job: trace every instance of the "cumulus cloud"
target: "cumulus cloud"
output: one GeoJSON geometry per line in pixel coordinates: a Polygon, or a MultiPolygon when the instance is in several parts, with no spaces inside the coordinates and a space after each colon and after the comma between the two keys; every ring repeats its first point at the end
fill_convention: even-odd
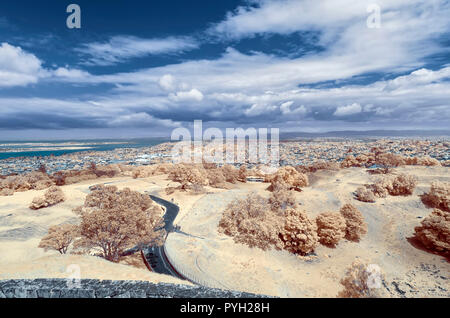
{"type": "Polygon", "coordinates": [[[85,44],[75,50],[89,57],[84,64],[95,65],[101,65],[103,66],[116,64],[132,58],[142,57],[150,55],[180,53],[186,51],[192,50],[198,47],[198,43],[194,39],[187,37],[176,37],[145,39],[132,36],[116,36],[111,38],[106,42],[94,42],[85,44]]]}
{"type": "Polygon", "coordinates": [[[280,110],[283,115],[287,115],[300,114],[305,115],[307,112],[307,110],[305,106],[303,105],[295,109],[291,109],[291,107],[294,103],[293,101],[289,101],[280,105],[280,110]]]}
{"type": "Polygon", "coordinates": [[[334,113],[335,116],[347,116],[357,114],[362,112],[362,108],[360,104],[356,103],[353,103],[353,104],[345,106],[342,106],[338,107],[334,113]]]}
{"type": "Polygon", "coordinates": [[[164,90],[171,91],[175,90],[176,86],[175,85],[175,80],[173,76],[169,74],[166,74],[162,76],[159,81],[159,84],[164,90]]]}
{"type": "MultiPolygon", "coordinates": [[[[67,125],[66,119],[71,117],[92,125],[107,126],[108,121],[120,126],[151,125],[153,121],[187,122],[197,119],[218,123],[260,126],[276,125],[281,128],[312,127],[325,130],[351,127],[357,129],[413,127],[446,128],[450,117],[450,66],[441,64],[428,67],[424,64],[433,56],[449,52],[443,41],[435,41],[446,36],[450,29],[450,3],[442,0],[421,1],[417,0],[378,1],[382,9],[382,24],[380,29],[366,28],[366,2],[354,0],[280,0],[276,1],[260,0],[229,13],[224,20],[212,26],[207,32],[227,47],[219,57],[190,59],[174,64],[117,73],[93,74],[67,66],[53,70],[45,70],[45,80],[69,84],[107,84],[108,89],[75,101],[36,100],[32,101],[0,99],[0,105],[18,105],[14,113],[5,118],[18,118],[30,109],[39,109],[43,114],[56,112],[55,123],[61,117],[61,126],[67,125]],[[242,39],[253,37],[270,38],[271,34],[291,35],[297,32],[316,32],[318,37],[310,40],[324,49],[319,52],[294,57],[245,50],[232,47],[242,39]],[[374,74],[373,80],[361,81],[357,79],[374,74]]],[[[181,38],[169,38],[171,45],[130,37],[113,37],[110,41],[91,43],[83,46],[80,51],[89,63],[104,65],[118,63],[127,59],[155,54],[174,53],[195,48],[195,42],[183,42],[181,38]]]]}
{"type": "Polygon", "coordinates": [[[194,88],[189,91],[180,91],[176,93],[168,95],[170,99],[179,102],[190,101],[197,102],[201,102],[204,98],[204,96],[202,92],[197,89],[194,88]]]}
{"type": "Polygon", "coordinates": [[[42,63],[35,55],[25,52],[19,47],[13,46],[7,43],[2,43],[0,47],[0,87],[24,86],[38,82],[39,77],[42,75],[42,63]]]}

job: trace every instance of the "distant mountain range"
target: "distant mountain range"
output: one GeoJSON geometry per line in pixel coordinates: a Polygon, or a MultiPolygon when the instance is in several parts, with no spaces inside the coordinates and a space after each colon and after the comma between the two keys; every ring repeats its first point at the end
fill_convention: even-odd
{"type": "Polygon", "coordinates": [[[310,138],[321,137],[333,137],[348,138],[389,137],[431,137],[446,136],[450,136],[450,130],[379,130],[357,131],[352,131],[334,131],[319,133],[296,132],[280,133],[280,139],[310,138]]]}

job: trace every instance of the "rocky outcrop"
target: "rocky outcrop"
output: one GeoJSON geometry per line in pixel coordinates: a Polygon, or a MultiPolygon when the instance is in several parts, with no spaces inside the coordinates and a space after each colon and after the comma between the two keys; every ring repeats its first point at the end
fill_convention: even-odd
{"type": "Polygon", "coordinates": [[[199,286],[180,285],[163,283],[152,283],[144,281],[116,281],[106,280],[84,279],[77,282],[65,279],[35,279],[31,280],[0,280],[0,298],[253,298],[268,297],[265,296],[241,292],[215,289],[199,286]]]}

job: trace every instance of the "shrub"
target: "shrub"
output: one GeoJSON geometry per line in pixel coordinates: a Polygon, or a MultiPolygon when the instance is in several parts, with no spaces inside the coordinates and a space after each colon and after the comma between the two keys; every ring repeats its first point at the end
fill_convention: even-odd
{"type": "Polygon", "coordinates": [[[12,196],[14,194],[14,190],[7,188],[3,188],[5,189],[1,189],[0,192],[0,196],[12,196]]]}
{"type": "Polygon", "coordinates": [[[340,169],[340,165],[338,163],[334,162],[318,161],[320,162],[313,163],[312,165],[303,166],[299,165],[294,168],[299,172],[304,173],[314,173],[318,171],[323,170],[336,171],[340,169]]]}
{"type": "Polygon", "coordinates": [[[181,184],[180,189],[187,189],[191,184],[208,185],[207,178],[205,171],[201,166],[201,168],[194,165],[180,164],[176,164],[173,168],[169,174],[168,178],[172,181],[177,182],[181,184]]]}
{"type": "Polygon", "coordinates": [[[340,212],[344,218],[346,222],[346,233],[345,238],[351,241],[359,242],[360,238],[367,233],[367,225],[364,220],[364,218],[362,214],[357,208],[350,204],[345,204],[340,210],[340,212]]]}
{"type": "Polygon", "coordinates": [[[389,181],[386,188],[389,194],[394,196],[403,195],[411,195],[413,192],[417,184],[417,179],[415,176],[403,174],[400,174],[393,179],[391,179],[390,183],[389,181]]]}
{"type": "Polygon", "coordinates": [[[162,228],[164,223],[161,215],[162,209],[155,205],[149,196],[126,188],[120,191],[114,186],[108,186],[98,185],[86,198],[84,205],[75,210],[81,215],[81,222],[79,227],[81,238],[75,242],[76,248],[86,250],[94,249],[99,250],[104,258],[110,261],[118,262],[124,251],[135,246],[141,246],[145,244],[149,244],[158,245],[162,244],[165,232],[162,228]]]}
{"type": "Polygon", "coordinates": [[[66,254],[67,250],[70,245],[78,235],[78,226],[74,225],[65,224],[58,226],[53,226],[49,228],[48,233],[45,237],[44,236],[37,247],[42,248],[46,251],[51,250],[55,250],[62,254],[66,254]]]}
{"type": "Polygon", "coordinates": [[[424,246],[430,250],[439,252],[443,252],[445,254],[450,254],[450,212],[446,211],[442,211],[438,209],[434,209],[434,211],[421,222],[421,226],[415,227],[415,236],[424,246]]]}
{"type": "Polygon", "coordinates": [[[339,213],[330,212],[326,212],[318,215],[316,219],[317,229],[319,240],[321,244],[326,245],[332,247],[336,245],[341,239],[345,237],[346,231],[346,221],[343,216],[339,213]]]}
{"type": "Polygon", "coordinates": [[[226,180],[222,169],[218,168],[213,168],[206,170],[206,171],[208,182],[211,187],[218,188],[224,188],[226,187],[225,182],[226,184],[226,180]]]}
{"type": "Polygon", "coordinates": [[[375,195],[374,194],[371,189],[369,189],[366,187],[359,187],[356,191],[356,199],[363,202],[368,202],[372,203],[376,201],[375,195]]]}
{"type": "Polygon", "coordinates": [[[223,233],[234,238],[234,242],[244,244],[253,247],[258,247],[264,250],[268,249],[272,246],[281,249],[284,243],[280,240],[279,233],[281,232],[283,225],[282,219],[275,216],[267,202],[267,200],[260,196],[253,193],[240,200],[236,200],[230,203],[225,210],[219,223],[219,232],[223,233]]]}
{"type": "Polygon", "coordinates": [[[426,157],[422,157],[418,158],[418,160],[417,165],[424,166],[441,166],[441,164],[437,159],[429,157],[430,156],[424,156],[426,157]]]}
{"type": "Polygon", "coordinates": [[[48,189],[45,193],[43,197],[38,197],[34,198],[29,208],[35,210],[48,207],[59,203],[65,201],[65,197],[63,192],[60,188],[56,186],[52,186],[52,187],[48,189]]]}
{"type": "Polygon", "coordinates": [[[268,200],[269,205],[271,210],[280,215],[283,216],[285,211],[289,208],[291,208],[296,209],[297,205],[295,198],[292,192],[286,189],[278,189],[274,191],[273,191],[271,195],[268,200]]]}
{"type": "Polygon", "coordinates": [[[375,165],[381,166],[385,168],[390,168],[405,165],[435,166],[441,166],[440,162],[437,160],[428,156],[424,157],[407,157],[400,155],[389,153],[383,152],[379,149],[375,148],[369,153],[361,154],[356,157],[352,155],[348,155],[340,164],[341,168],[358,167],[369,167],[375,165]]]}
{"type": "Polygon", "coordinates": [[[401,174],[394,177],[390,176],[383,177],[379,179],[373,184],[358,188],[356,192],[356,199],[363,202],[375,202],[375,198],[384,198],[388,196],[388,194],[395,196],[402,195],[411,195],[413,192],[417,184],[417,178],[413,176],[404,174],[401,174]]]}
{"type": "Polygon", "coordinates": [[[270,191],[275,191],[278,189],[286,188],[292,190],[301,191],[300,187],[304,187],[308,186],[308,179],[307,175],[297,171],[296,169],[290,166],[286,166],[281,168],[274,174],[270,176],[268,180],[271,184],[268,189],[270,191]]]}
{"type": "Polygon", "coordinates": [[[308,218],[306,212],[297,210],[292,208],[288,208],[285,213],[285,220],[284,227],[280,233],[280,237],[283,243],[283,249],[284,249],[292,253],[304,255],[313,252],[318,243],[317,228],[316,224],[308,218]]]}
{"type": "Polygon", "coordinates": [[[239,170],[233,166],[231,165],[225,165],[222,167],[222,171],[226,181],[234,184],[238,182],[240,175],[239,170]]]}
{"type": "Polygon", "coordinates": [[[344,289],[338,293],[338,297],[349,298],[372,298],[383,297],[383,292],[381,288],[381,282],[384,278],[384,275],[379,271],[378,267],[368,265],[356,260],[347,270],[345,276],[339,281],[344,288],[344,289]],[[375,280],[381,280],[378,282],[375,280]]]}
{"type": "Polygon", "coordinates": [[[432,182],[429,193],[425,193],[422,197],[422,201],[428,206],[449,212],[450,210],[450,183],[438,182],[432,182]]]}
{"type": "Polygon", "coordinates": [[[238,181],[245,183],[247,182],[247,176],[248,174],[246,166],[242,165],[239,169],[238,176],[238,181]]]}

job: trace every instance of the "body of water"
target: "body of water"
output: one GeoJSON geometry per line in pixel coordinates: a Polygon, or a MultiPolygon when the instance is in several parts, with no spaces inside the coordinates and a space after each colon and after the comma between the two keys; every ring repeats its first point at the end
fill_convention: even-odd
{"type": "Polygon", "coordinates": [[[71,153],[91,151],[108,151],[121,148],[138,148],[154,146],[169,141],[166,139],[159,139],[154,138],[150,139],[115,140],[85,140],[87,141],[80,140],[72,141],[74,140],[56,141],[35,141],[31,142],[17,141],[0,141],[0,160],[2,159],[22,157],[32,157],[59,156],[71,153]]]}

